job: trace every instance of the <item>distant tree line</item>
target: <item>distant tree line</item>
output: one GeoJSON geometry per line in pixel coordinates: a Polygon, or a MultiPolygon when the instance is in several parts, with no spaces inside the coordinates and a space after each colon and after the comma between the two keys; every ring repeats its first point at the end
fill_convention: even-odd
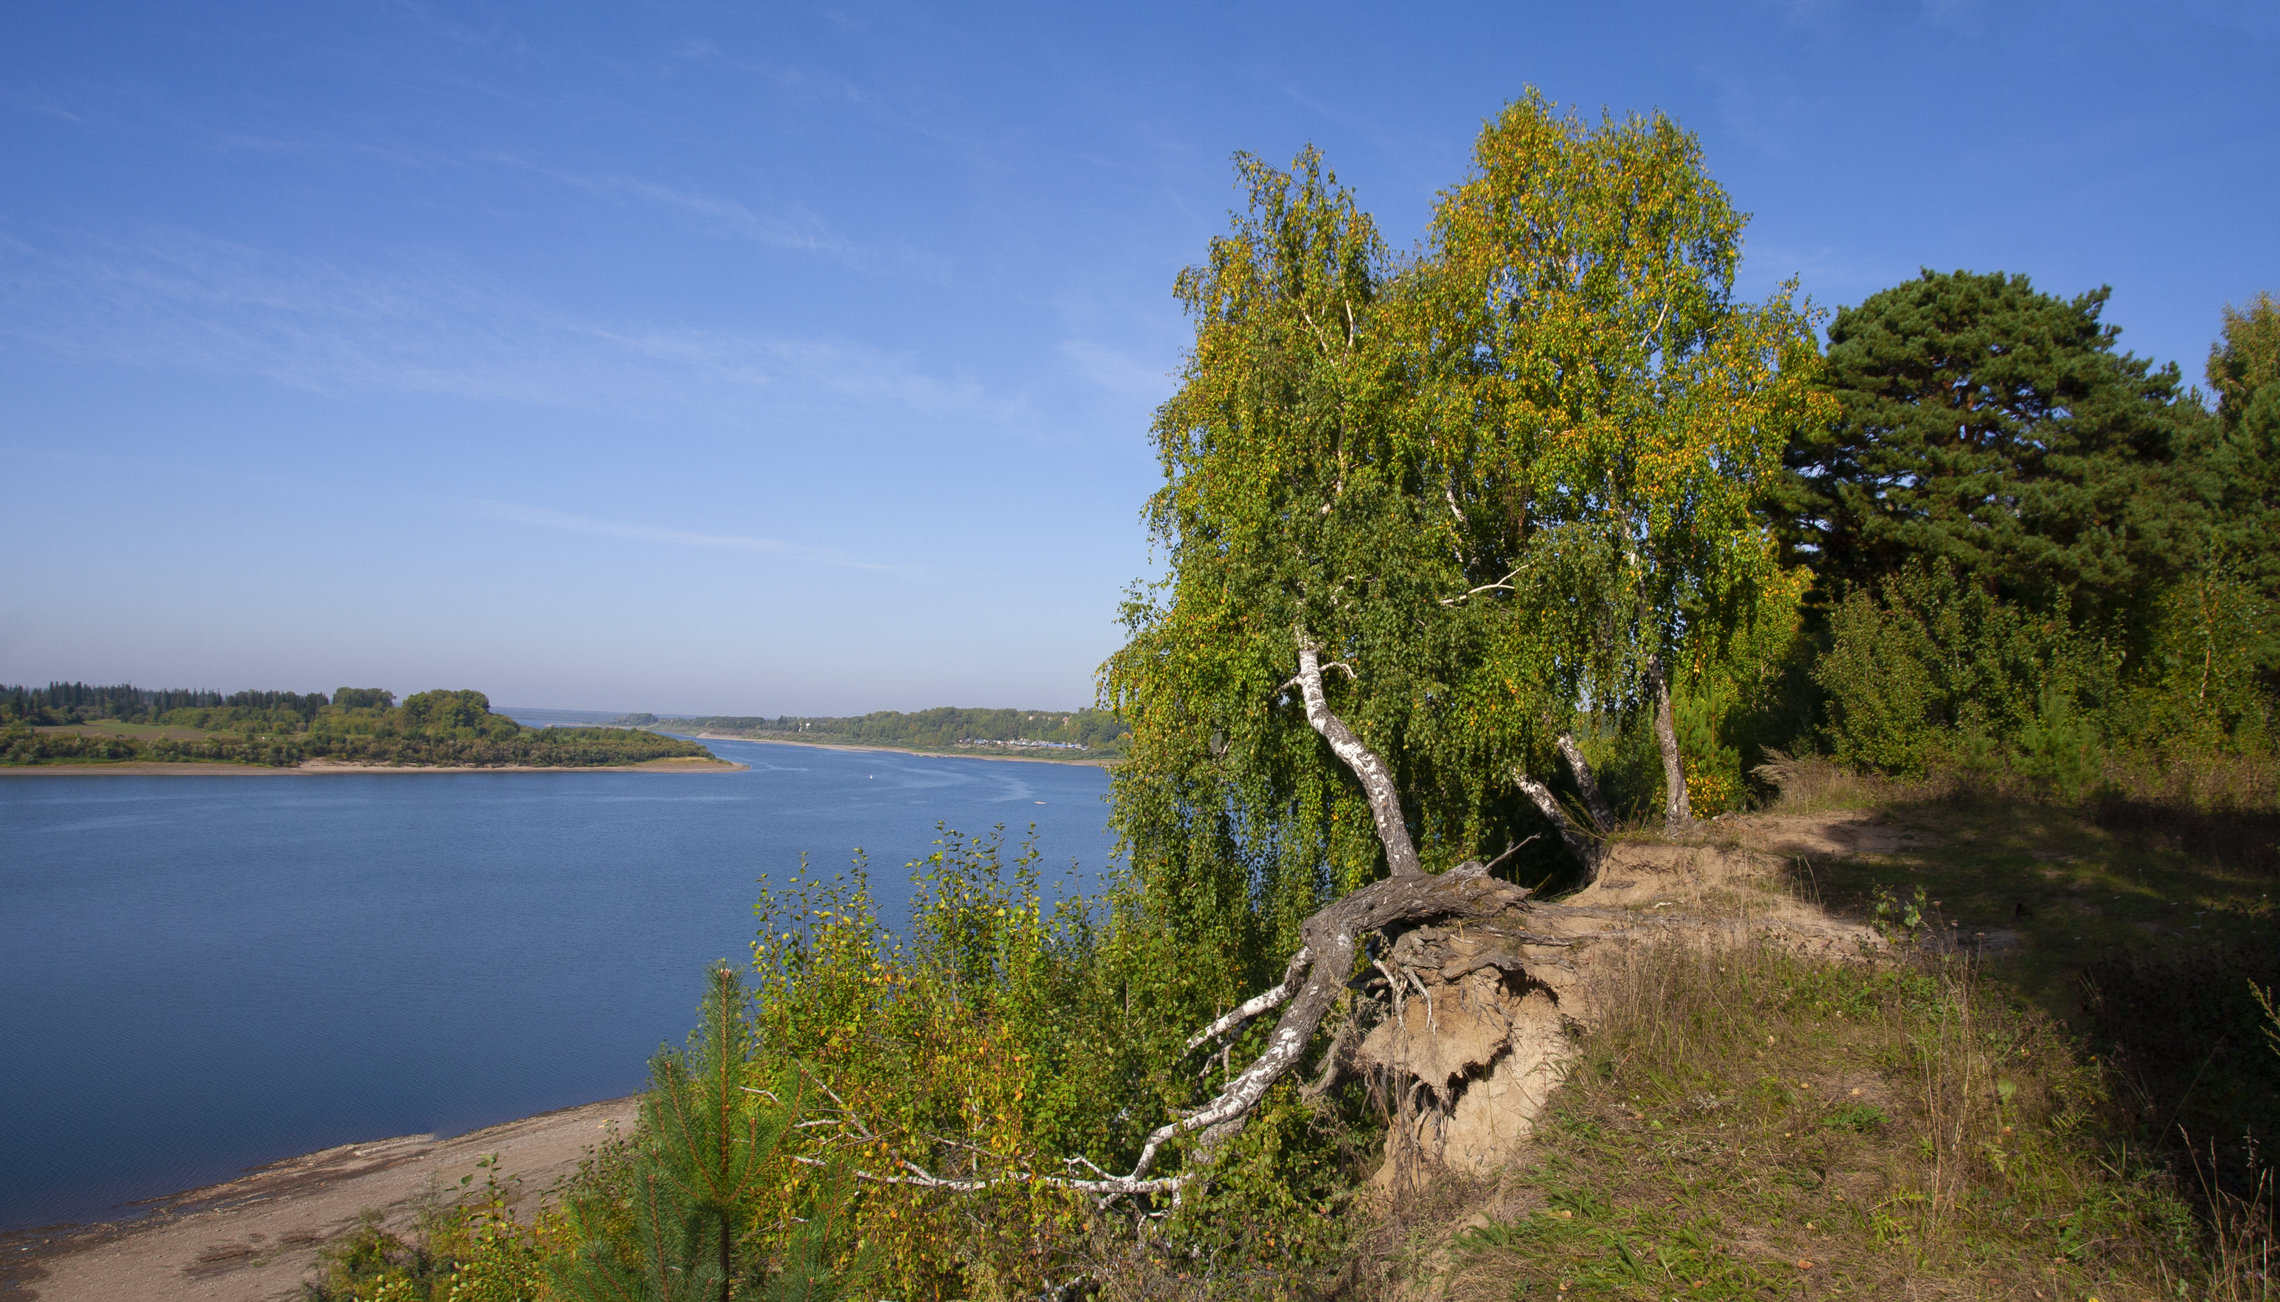
{"type": "Polygon", "coordinates": [[[657,721],[654,716],[627,716],[621,723],[672,730],[728,733],[765,739],[774,737],[931,750],[951,750],[977,745],[1029,744],[1043,748],[1064,748],[1094,754],[1120,754],[1129,729],[1114,712],[1095,708],[1066,711],[941,707],[913,712],[881,711],[854,717],[808,716],[723,716],[675,717],[657,721]]]}
{"type": "Polygon", "coordinates": [[[330,702],[324,693],[242,691],[225,695],[217,691],[188,689],[150,690],[127,685],[100,686],[71,682],[50,684],[43,689],[0,685],[0,723],[22,720],[41,725],[68,725],[100,719],[147,723],[178,711],[228,709],[267,712],[283,711],[308,719],[329,703],[347,706],[393,706],[394,694],[374,689],[341,689],[330,702]]]}
{"type": "Polygon", "coordinates": [[[334,693],[154,691],[125,686],[52,683],[43,689],[0,685],[0,764],[118,761],[221,761],[286,767],[314,758],[381,764],[495,766],[612,766],[676,756],[709,757],[710,752],[695,742],[620,728],[525,728],[509,717],[492,713],[486,695],[477,691],[432,691],[414,694],[398,705],[392,692],[374,688],[342,688],[334,693]]]}

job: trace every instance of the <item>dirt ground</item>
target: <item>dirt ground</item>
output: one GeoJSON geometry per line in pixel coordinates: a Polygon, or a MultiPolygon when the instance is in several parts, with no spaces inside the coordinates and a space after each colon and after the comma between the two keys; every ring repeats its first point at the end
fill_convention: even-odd
{"type": "Polygon", "coordinates": [[[236,1180],[167,1198],[139,1220],[0,1237],[0,1297],[55,1302],[118,1302],[159,1298],[191,1302],[280,1302],[299,1298],[323,1244],[354,1228],[365,1210],[378,1211],[387,1227],[400,1233],[411,1228],[423,1203],[458,1192],[463,1175],[483,1183],[477,1160],[496,1153],[501,1181],[520,1176],[521,1208],[529,1207],[607,1136],[610,1126],[630,1130],[637,1100],[629,1097],[535,1116],[455,1137],[409,1136],[336,1147],[269,1165],[236,1180]]]}

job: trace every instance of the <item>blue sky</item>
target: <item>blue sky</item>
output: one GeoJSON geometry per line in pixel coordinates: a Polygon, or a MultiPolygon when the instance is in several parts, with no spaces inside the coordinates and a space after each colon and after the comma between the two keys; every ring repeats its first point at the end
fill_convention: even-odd
{"type": "Polygon", "coordinates": [[[1817,304],[1845,306],[1928,267],[2018,271],[2062,295],[2110,284],[2124,347],[2199,375],[2224,306],[2280,285],[2280,136],[2270,111],[2280,12],[2266,0],[2131,5],[1813,0],[1648,4],[1044,6],[26,4],[10,6],[0,50],[0,532],[0,680],[295,689],[477,687],[516,705],[777,714],[996,704],[1062,708],[1089,702],[1123,589],[1152,565],[1138,510],[1158,477],[1145,429],[1190,336],[1169,286],[1227,222],[1236,149],[1282,161],[1313,141],[1400,247],[1419,238],[1436,192],[1461,178],[1480,121],[1530,86],[1589,113],[1664,110],[1701,136],[1711,171],[1752,214],[1743,279],[1753,294],[1794,273],[1817,304]]]}

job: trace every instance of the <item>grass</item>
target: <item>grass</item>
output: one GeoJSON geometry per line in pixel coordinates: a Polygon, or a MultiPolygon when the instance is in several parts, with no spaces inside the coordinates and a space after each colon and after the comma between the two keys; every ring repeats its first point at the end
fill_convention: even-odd
{"type": "Polygon", "coordinates": [[[1818,962],[1769,949],[1637,948],[1607,972],[1568,1078],[1540,1120],[1533,1154],[1436,1259],[1413,1249],[1409,1268],[1455,1302],[1537,1298],[1749,1298],[2272,1299],[2276,1294],[2270,1138],[2280,1134],[2280,1021],[2258,996],[2280,983],[2272,894],[2280,879],[2280,807],[2263,772],[2174,779],[2125,774],[2078,802],[1953,779],[1897,782],[1784,759],[1782,813],[1851,811],[1879,826],[1874,851],[1793,858],[1789,888],[1839,915],[1876,923],[1897,941],[1897,959],[1818,962]]]}
{"type": "Polygon", "coordinates": [[[1596,1024],[1579,1042],[1571,1075],[1540,1122],[1535,1158],[1512,1178],[1502,1214],[1457,1236],[1445,1281],[1450,1299],[1874,1297],[2059,1299],[2205,1296],[2220,1273],[2191,1210],[2154,1171],[2100,1144],[2107,1100],[2098,1075],[2052,1018],[1987,982],[1967,958],[1935,957],[1904,965],[1809,961],[1763,947],[1717,952],[1668,946],[1634,951],[1602,983],[1596,1024]]]}
{"type": "Polygon", "coordinates": [[[1836,913],[1901,923],[1924,945],[1979,955],[1984,975],[2072,1028],[2112,1085],[2119,1122],[2132,1139],[2180,1174],[2214,1178],[2236,1197],[2253,1197],[2272,1142],[2280,1136],[2280,1057],[2265,1040],[2255,990],[2280,984],[2280,922],[2272,897],[2280,887],[2280,816],[2267,809],[2199,808],[2185,800],[2107,791],[2070,806],[1954,790],[1905,794],[1878,811],[1902,839],[1890,853],[1793,860],[1794,886],[1836,913]]]}

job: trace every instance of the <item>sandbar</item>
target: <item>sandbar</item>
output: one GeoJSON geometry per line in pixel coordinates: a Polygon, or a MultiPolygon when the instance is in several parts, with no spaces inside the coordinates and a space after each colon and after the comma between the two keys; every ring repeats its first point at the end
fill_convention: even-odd
{"type": "Polygon", "coordinates": [[[138,1219],[96,1225],[54,1227],[0,1236],[0,1297],[36,1298],[41,1302],[114,1302],[118,1299],[163,1298],[194,1302],[284,1302],[300,1298],[323,1246],[356,1228],[361,1214],[373,1210],[388,1230],[408,1239],[422,1208],[457,1197],[463,1175],[479,1190],[487,1177],[477,1160],[496,1153],[501,1183],[512,1183],[517,1214],[527,1218],[539,1197],[576,1170],[581,1159],[616,1131],[630,1133],[639,1103],[635,1096],[545,1113],[447,1139],[422,1134],[340,1146],[262,1166],[232,1181],[159,1199],[138,1219]]]}

